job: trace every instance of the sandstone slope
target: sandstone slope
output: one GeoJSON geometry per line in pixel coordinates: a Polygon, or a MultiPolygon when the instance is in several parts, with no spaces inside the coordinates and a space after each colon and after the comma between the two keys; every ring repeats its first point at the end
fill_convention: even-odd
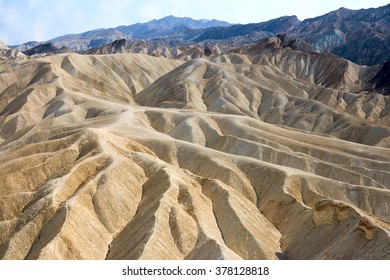
{"type": "Polygon", "coordinates": [[[282,48],[256,50],[256,45],[251,48],[219,56],[211,60],[199,59],[184,63],[176,60],[131,54],[94,56],[65,54],[14,62],[0,62],[0,259],[340,259],[390,259],[390,242],[389,97],[372,92],[362,91],[366,81],[360,75],[366,70],[346,61],[330,59],[326,56],[297,52],[282,48]]]}

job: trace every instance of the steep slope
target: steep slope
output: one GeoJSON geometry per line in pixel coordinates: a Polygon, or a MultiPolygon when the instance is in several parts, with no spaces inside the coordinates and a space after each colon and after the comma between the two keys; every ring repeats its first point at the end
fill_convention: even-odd
{"type": "Polygon", "coordinates": [[[216,40],[230,39],[234,37],[244,36],[253,37],[257,40],[262,39],[275,35],[289,32],[299,25],[300,21],[296,16],[286,16],[274,19],[265,22],[249,24],[242,24],[235,25],[228,27],[218,27],[210,28],[206,30],[196,37],[195,41],[216,40]]]}
{"type": "Polygon", "coordinates": [[[368,81],[368,85],[369,85],[374,88],[374,90],[383,93],[381,94],[389,95],[390,93],[390,61],[387,61],[387,62],[383,64],[378,66],[378,70],[373,78],[372,78],[368,81]]]}
{"type": "Polygon", "coordinates": [[[224,54],[211,60],[201,59],[190,61],[155,82],[136,96],[136,101],[144,106],[184,108],[248,116],[274,124],[283,125],[316,133],[325,133],[345,140],[372,145],[389,146],[390,105],[388,97],[362,90],[366,87],[366,81],[361,77],[371,77],[377,72],[376,68],[361,67],[338,57],[297,51],[283,47],[281,38],[271,38],[258,44],[247,46],[228,54],[224,54]]]}
{"type": "Polygon", "coordinates": [[[70,54],[31,59],[15,65],[9,62],[1,62],[0,87],[0,259],[339,259],[390,259],[390,186],[389,160],[388,96],[369,93],[379,101],[375,103],[367,99],[354,103],[352,98],[366,98],[346,90],[354,85],[355,80],[343,80],[344,73],[334,77],[308,71],[312,64],[346,73],[357,66],[340,67],[340,62],[324,57],[276,47],[280,39],[272,39],[264,53],[253,54],[257,46],[207,60],[203,59],[186,62],[140,55],[83,56],[70,54]],[[297,114],[326,118],[329,114],[342,115],[335,123],[347,130],[353,125],[373,131],[350,139],[331,131],[315,130],[304,124],[297,128],[291,120],[300,120],[297,114]],[[367,103],[366,111],[375,121],[364,120],[358,111],[348,110],[348,101],[354,106],[367,103]],[[336,92],[346,111],[332,107],[331,102],[336,92]],[[324,97],[318,101],[313,97],[322,93],[324,97]]]}
{"type": "Polygon", "coordinates": [[[162,56],[168,58],[178,59],[187,61],[193,59],[222,53],[224,47],[220,45],[198,44],[172,45],[166,42],[150,42],[142,40],[138,41],[128,41],[124,39],[117,40],[105,46],[98,48],[94,48],[87,51],[88,54],[105,54],[128,53],[133,53],[144,54],[157,57],[162,56]]]}
{"type": "Polygon", "coordinates": [[[321,52],[330,52],[362,65],[371,65],[383,63],[390,59],[389,51],[390,43],[389,31],[390,13],[390,4],[383,7],[357,10],[351,10],[343,8],[315,18],[304,20],[292,33],[313,45],[314,49],[321,52]]]}
{"type": "Polygon", "coordinates": [[[0,86],[1,97],[0,106],[0,142],[15,139],[30,129],[42,119],[52,114],[59,116],[63,114],[77,122],[81,114],[81,118],[89,118],[101,114],[110,113],[110,102],[117,101],[134,104],[133,95],[149,85],[159,77],[177,67],[183,62],[163,58],[159,59],[148,56],[135,55],[131,56],[101,56],[97,57],[72,54],[66,55],[50,56],[46,58],[32,60],[13,66],[9,63],[3,63],[0,86]],[[107,108],[95,109],[93,107],[83,112],[78,110],[77,103],[82,101],[73,100],[69,101],[65,100],[60,100],[50,103],[53,98],[65,92],[71,92],[80,97],[87,95],[91,98],[96,97],[107,100],[107,108]]]}
{"type": "Polygon", "coordinates": [[[287,16],[260,23],[237,25],[226,27],[209,28],[195,38],[196,42],[211,40],[239,41],[242,43],[252,43],[262,39],[286,33],[299,38],[311,44],[315,51],[323,53],[332,53],[362,65],[373,65],[383,63],[390,60],[390,56],[388,51],[390,46],[390,39],[389,35],[390,5],[370,9],[352,10],[344,8],[314,18],[306,19],[302,22],[295,16],[287,16]]]}

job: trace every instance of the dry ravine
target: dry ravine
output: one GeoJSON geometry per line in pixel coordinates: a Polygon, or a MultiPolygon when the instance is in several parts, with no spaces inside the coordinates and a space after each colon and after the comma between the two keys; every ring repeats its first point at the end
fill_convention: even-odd
{"type": "Polygon", "coordinates": [[[369,79],[378,73],[378,67],[364,67],[334,56],[298,51],[281,45],[279,38],[272,38],[263,42],[211,57],[184,61],[138,54],[88,55],[60,54],[28,59],[5,59],[0,62],[0,259],[337,259],[390,259],[390,96],[381,94],[369,86],[369,79]]]}

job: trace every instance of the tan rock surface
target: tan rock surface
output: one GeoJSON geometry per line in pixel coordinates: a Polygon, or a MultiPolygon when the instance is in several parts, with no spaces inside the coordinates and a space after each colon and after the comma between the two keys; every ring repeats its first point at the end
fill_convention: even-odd
{"type": "Polygon", "coordinates": [[[0,39],[0,49],[8,49],[8,48],[0,39]]]}
{"type": "Polygon", "coordinates": [[[348,63],[340,70],[335,61],[322,57],[312,60],[303,53],[286,53],[276,60],[277,52],[255,55],[248,52],[222,55],[211,60],[202,59],[185,62],[134,54],[97,56],[59,55],[14,62],[0,62],[0,259],[347,259],[390,259],[390,253],[390,107],[389,96],[358,91],[359,75],[363,69],[348,63]],[[327,68],[341,71],[341,77],[328,76],[327,68]],[[324,68],[324,73],[314,72],[309,64],[324,68]]]}

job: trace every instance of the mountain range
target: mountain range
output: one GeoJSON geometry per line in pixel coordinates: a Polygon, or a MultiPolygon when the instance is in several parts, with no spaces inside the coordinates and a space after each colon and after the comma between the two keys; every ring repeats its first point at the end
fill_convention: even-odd
{"type": "MultiPolygon", "coordinates": [[[[321,17],[301,22],[295,17],[285,17],[259,24],[202,27],[176,26],[178,19],[170,17],[171,25],[162,20],[153,22],[155,26],[138,34],[155,34],[148,37],[135,39],[135,32],[104,45],[77,51],[58,42],[79,43],[78,48],[99,34],[108,35],[121,31],[110,29],[63,37],[54,42],[44,42],[24,51],[0,45],[0,259],[7,260],[199,260],[356,259],[363,260],[390,259],[390,61],[368,66],[359,64],[332,53],[339,43],[347,45],[355,29],[351,24],[358,18],[365,28],[385,34],[387,6],[379,9],[352,11],[342,9],[321,17]],[[188,42],[179,36],[189,36],[189,29],[193,38],[188,42]],[[341,31],[345,34],[345,41],[338,40],[341,31]],[[316,31],[321,37],[309,37],[316,31]],[[201,34],[209,39],[198,39],[201,34]]],[[[378,47],[377,61],[387,61],[381,44],[369,45],[370,37],[361,29],[361,40],[367,40],[356,49],[372,57],[378,47]]],[[[386,41],[386,35],[378,35],[380,40],[386,41]]]]}
{"type": "MultiPolygon", "coordinates": [[[[103,47],[119,39],[125,39],[132,43],[139,40],[161,44],[169,47],[196,44],[203,46],[207,44],[217,44],[225,46],[224,50],[232,46],[237,47],[281,34],[287,34],[305,41],[311,45],[315,51],[323,53],[330,52],[362,65],[371,65],[383,63],[390,60],[390,25],[390,4],[383,7],[358,10],[340,9],[315,18],[308,19],[301,21],[295,16],[286,16],[260,23],[246,24],[230,24],[226,22],[215,20],[195,20],[187,17],[181,18],[170,16],[161,19],[148,22],[106,29],[99,29],[78,34],[66,35],[49,40],[57,48],[67,47],[77,52],[84,52],[90,49],[103,47]]],[[[30,42],[17,47],[24,51],[41,44],[37,42],[30,42]]]]}

